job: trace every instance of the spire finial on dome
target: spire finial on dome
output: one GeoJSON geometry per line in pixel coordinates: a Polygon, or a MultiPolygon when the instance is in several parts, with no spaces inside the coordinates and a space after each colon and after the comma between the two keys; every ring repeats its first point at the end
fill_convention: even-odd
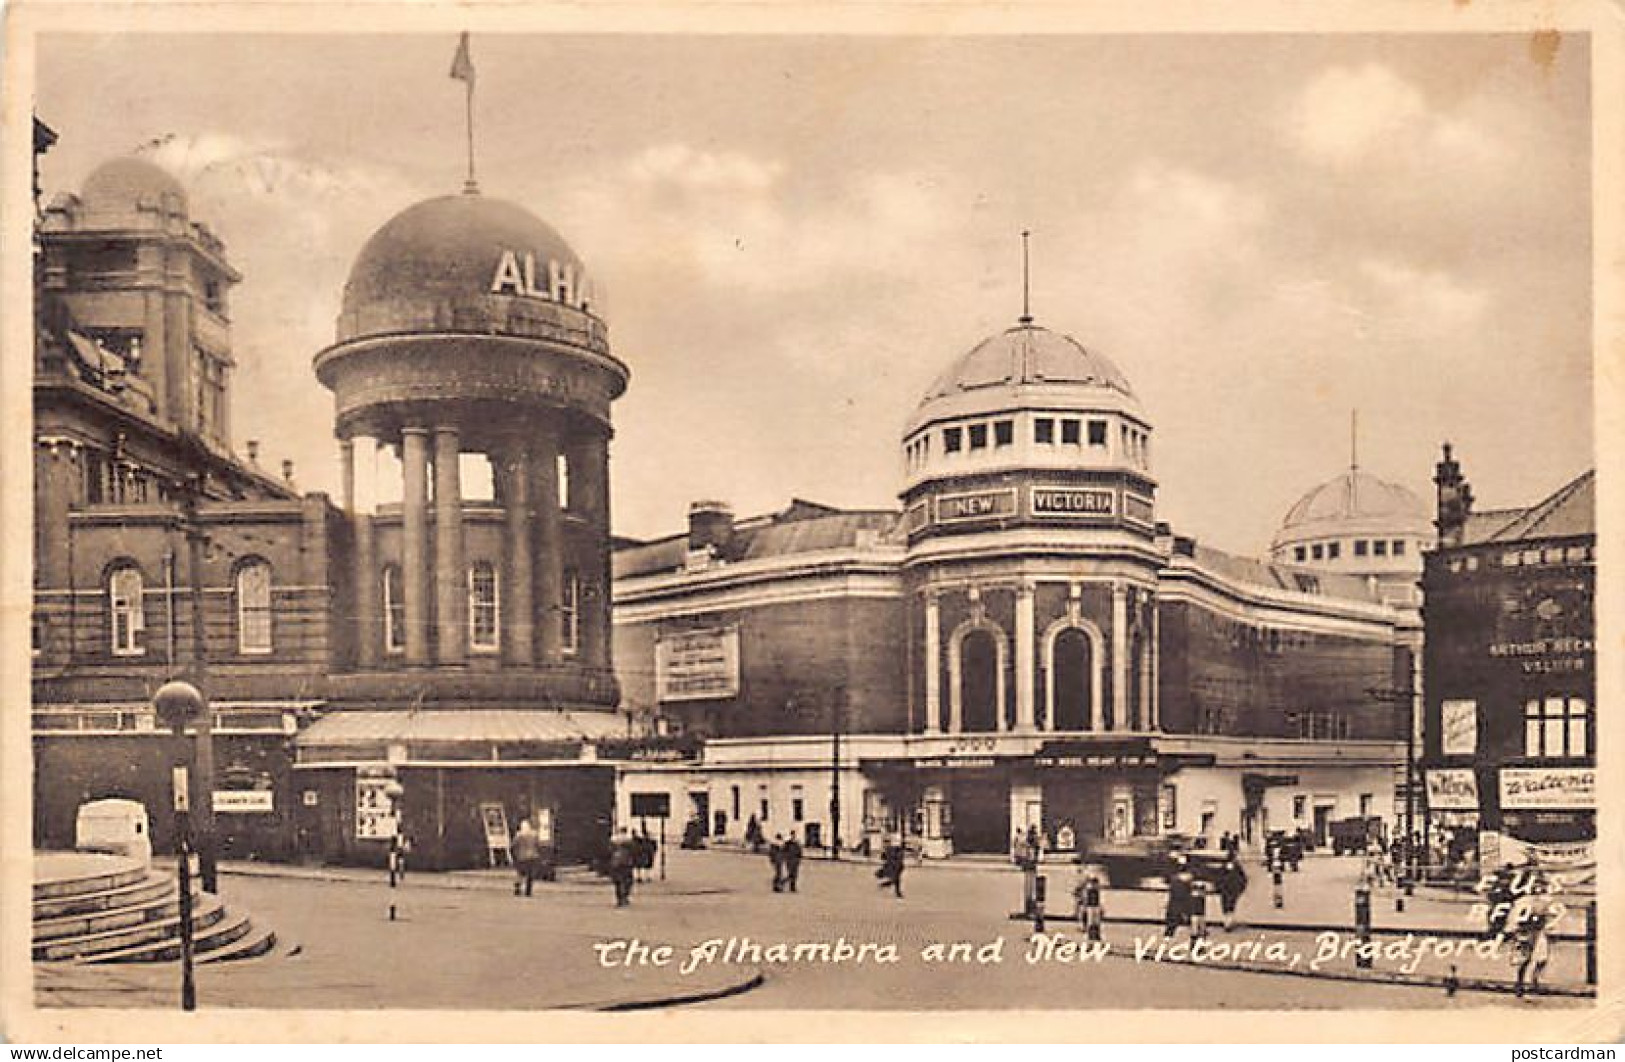
{"type": "Polygon", "coordinates": [[[1023,310],[1018,322],[1022,325],[1029,325],[1034,321],[1030,309],[1030,261],[1029,252],[1030,230],[1023,229],[1021,233],[1022,247],[1023,310]]]}
{"type": "Polygon", "coordinates": [[[1351,409],[1351,434],[1350,438],[1351,450],[1349,484],[1350,512],[1358,511],[1358,409],[1351,409]]]}

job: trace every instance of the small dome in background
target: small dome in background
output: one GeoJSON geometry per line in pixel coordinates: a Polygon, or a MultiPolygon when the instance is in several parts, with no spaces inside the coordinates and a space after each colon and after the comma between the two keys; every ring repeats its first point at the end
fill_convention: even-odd
{"type": "Polygon", "coordinates": [[[1320,538],[1343,533],[1363,533],[1375,531],[1429,535],[1432,529],[1430,514],[1425,504],[1412,490],[1356,469],[1351,470],[1308,491],[1286,514],[1275,537],[1274,547],[1309,538],[1320,538]]]}
{"type": "Polygon", "coordinates": [[[189,207],[185,189],[175,177],[157,165],[142,158],[130,156],[114,159],[102,164],[87,177],[81,189],[80,200],[90,210],[112,212],[126,211],[140,205],[163,205],[166,196],[173,196],[182,214],[189,207]]]}

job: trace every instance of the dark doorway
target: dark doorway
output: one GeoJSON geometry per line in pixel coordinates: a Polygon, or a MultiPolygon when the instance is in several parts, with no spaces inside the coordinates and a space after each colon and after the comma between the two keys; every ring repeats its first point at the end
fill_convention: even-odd
{"type": "Polygon", "coordinates": [[[1010,827],[1009,787],[1002,779],[955,779],[950,789],[953,846],[956,853],[1006,853],[1011,842],[1010,827]]]}
{"type": "Polygon", "coordinates": [[[967,635],[962,643],[961,666],[961,690],[963,714],[963,729],[968,732],[991,732],[996,730],[998,715],[997,648],[993,636],[986,631],[978,630],[967,635]]]}
{"type": "Polygon", "coordinates": [[[1092,647],[1089,638],[1082,629],[1069,628],[1060,632],[1054,643],[1052,675],[1055,717],[1052,723],[1053,730],[1082,731],[1089,728],[1091,707],[1092,647]]]}

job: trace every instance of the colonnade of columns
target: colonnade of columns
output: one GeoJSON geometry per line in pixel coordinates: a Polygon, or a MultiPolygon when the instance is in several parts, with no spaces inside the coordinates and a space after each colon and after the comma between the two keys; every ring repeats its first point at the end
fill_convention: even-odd
{"type": "MultiPolygon", "coordinates": [[[[1054,727],[1053,720],[1039,721],[1036,696],[1038,667],[1034,581],[1025,580],[1015,585],[1014,644],[1014,726],[1005,714],[1002,676],[997,683],[996,730],[1002,732],[1030,733],[1054,727]]],[[[924,732],[928,735],[944,734],[942,679],[944,650],[939,589],[924,591],[924,732]]],[[[1115,579],[1111,584],[1111,717],[1114,730],[1129,730],[1129,585],[1115,579]]],[[[1149,629],[1138,661],[1140,729],[1155,730],[1160,726],[1156,691],[1157,613],[1154,606],[1149,608],[1149,629]]],[[[946,733],[963,733],[962,677],[950,674],[953,694],[950,698],[946,733]]],[[[1107,731],[1105,707],[1102,697],[1090,695],[1090,731],[1107,731]]],[[[959,652],[947,653],[948,666],[965,667],[959,652]]],[[[974,625],[980,627],[994,626],[981,616],[974,625]]],[[[997,664],[1002,670],[1004,654],[1000,651],[997,664]]],[[[1093,659],[1092,668],[1100,668],[1101,662],[1093,659]]]]}
{"type": "MultiPolygon", "coordinates": [[[[469,581],[460,468],[461,430],[457,424],[408,425],[400,429],[402,534],[400,564],[404,662],[409,667],[465,665],[469,657],[469,581]],[[432,559],[429,555],[430,520],[434,526],[432,559]],[[431,657],[431,594],[434,620],[431,657]],[[428,489],[433,474],[433,506],[428,489]]],[[[504,510],[504,550],[500,595],[501,656],[506,666],[557,665],[565,660],[566,571],[559,465],[563,445],[556,427],[543,424],[506,437],[492,455],[496,491],[504,510]]],[[[340,440],[343,504],[355,522],[355,578],[360,616],[357,665],[364,670],[377,666],[383,648],[380,628],[383,606],[374,514],[356,501],[355,437],[340,440]]],[[[573,507],[588,515],[594,537],[592,571],[576,573],[601,582],[608,574],[607,441],[594,436],[567,444],[573,507]]],[[[571,602],[576,612],[578,660],[587,667],[607,667],[608,600],[583,601],[571,602]]]]}

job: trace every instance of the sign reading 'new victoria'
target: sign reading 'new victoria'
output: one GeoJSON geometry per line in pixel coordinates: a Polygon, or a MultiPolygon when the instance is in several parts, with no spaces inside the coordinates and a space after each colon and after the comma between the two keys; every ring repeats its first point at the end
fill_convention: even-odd
{"type": "Polygon", "coordinates": [[[1096,518],[1113,516],[1116,510],[1115,495],[1112,490],[1043,486],[1032,486],[1031,491],[1031,510],[1034,515],[1067,518],[1096,518]]]}
{"type": "Polygon", "coordinates": [[[1013,516],[1015,511],[1015,492],[1011,488],[985,491],[943,495],[937,499],[937,519],[939,523],[1013,516]]]}

